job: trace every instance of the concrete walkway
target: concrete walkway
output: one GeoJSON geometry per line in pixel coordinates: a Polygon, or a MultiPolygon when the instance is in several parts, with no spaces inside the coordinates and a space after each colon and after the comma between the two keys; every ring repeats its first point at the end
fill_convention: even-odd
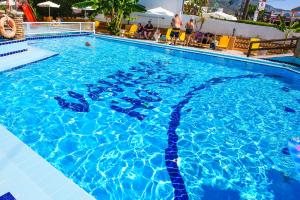
{"type": "Polygon", "coordinates": [[[15,136],[0,125],[0,196],[8,192],[9,192],[18,200],[91,200],[94,198],[74,183],[32,150],[15,136]]]}
{"type": "Polygon", "coordinates": [[[8,56],[0,57],[0,73],[1,71],[5,71],[18,67],[23,66],[30,63],[39,61],[59,54],[46,50],[31,46],[28,46],[28,51],[23,52],[21,53],[13,54],[8,56]]]}

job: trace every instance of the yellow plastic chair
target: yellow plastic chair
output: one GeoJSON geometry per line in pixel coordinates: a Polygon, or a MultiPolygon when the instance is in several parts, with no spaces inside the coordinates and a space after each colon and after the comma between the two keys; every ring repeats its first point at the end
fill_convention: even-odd
{"type": "Polygon", "coordinates": [[[181,32],[179,38],[180,41],[183,42],[185,41],[186,33],[185,32],[181,32]]]}
{"type": "MultiPolygon", "coordinates": [[[[252,44],[252,49],[256,49],[260,47],[260,43],[256,43],[252,44]]],[[[261,40],[258,38],[252,38],[251,37],[250,42],[259,41],[261,40]]]]}
{"type": "Polygon", "coordinates": [[[166,35],[166,40],[169,41],[171,40],[171,35],[170,37],[172,30],[172,28],[168,28],[166,35]]]}
{"type": "Polygon", "coordinates": [[[99,21],[95,21],[95,26],[96,30],[98,27],[99,29],[100,23],[99,21]]]}
{"type": "Polygon", "coordinates": [[[125,32],[125,35],[131,37],[135,36],[136,33],[138,29],[138,25],[136,24],[132,24],[128,32],[125,32]]]}
{"type": "MultiPolygon", "coordinates": [[[[253,43],[252,45],[252,49],[258,49],[260,47],[260,43],[253,43]]],[[[252,38],[251,37],[250,42],[259,41],[261,40],[258,38],[252,38]]],[[[252,55],[257,55],[258,53],[258,51],[253,51],[252,53],[251,51],[252,55]]]]}
{"type": "Polygon", "coordinates": [[[227,48],[229,44],[230,38],[229,36],[221,36],[219,43],[217,46],[218,48],[222,48],[226,49],[227,48]]]}

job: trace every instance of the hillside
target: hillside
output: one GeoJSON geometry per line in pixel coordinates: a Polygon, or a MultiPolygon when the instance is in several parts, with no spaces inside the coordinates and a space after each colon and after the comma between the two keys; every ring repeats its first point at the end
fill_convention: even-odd
{"type": "MultiPolygon", "coordinates": [[[[244,0],[210,0],[209,3],[209,7],[219,7],[224,8],[224,11],[228,13],[234,13],[238,10],[240,10],[241,6],[241,5],[244,0]]],[[[278,9],[273,7],[269,5],[266,5],[266,10],[269,11],[274,11],[278,12],[282,11],[282,9],[278,9]]],[[[258,5],[259,0],[251,0],[251,4],[258,5]]]]}

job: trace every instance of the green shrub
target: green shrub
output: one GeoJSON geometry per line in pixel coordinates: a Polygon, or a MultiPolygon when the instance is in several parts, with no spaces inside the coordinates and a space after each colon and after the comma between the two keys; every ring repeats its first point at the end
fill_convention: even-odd
{"type": "Polygon", "coordinates": [[[239,20],[235,22],[248,24],[261,26],[274,27],[278,27],[274,24],[263,22],[257,22],[250,20],[239,20]]]}

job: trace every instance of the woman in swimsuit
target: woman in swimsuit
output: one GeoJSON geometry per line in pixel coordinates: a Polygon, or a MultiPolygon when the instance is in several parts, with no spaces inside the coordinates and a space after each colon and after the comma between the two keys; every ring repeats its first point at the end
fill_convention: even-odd
{"type": "Polygon", "coordinates": [[[191,40],[193,34],[194,28],[194,26],[193,19],[190,19],[190,21],[186,23],[185,29],[186,27],[186,32],[185,45],[188,46],[191,40]]]}

